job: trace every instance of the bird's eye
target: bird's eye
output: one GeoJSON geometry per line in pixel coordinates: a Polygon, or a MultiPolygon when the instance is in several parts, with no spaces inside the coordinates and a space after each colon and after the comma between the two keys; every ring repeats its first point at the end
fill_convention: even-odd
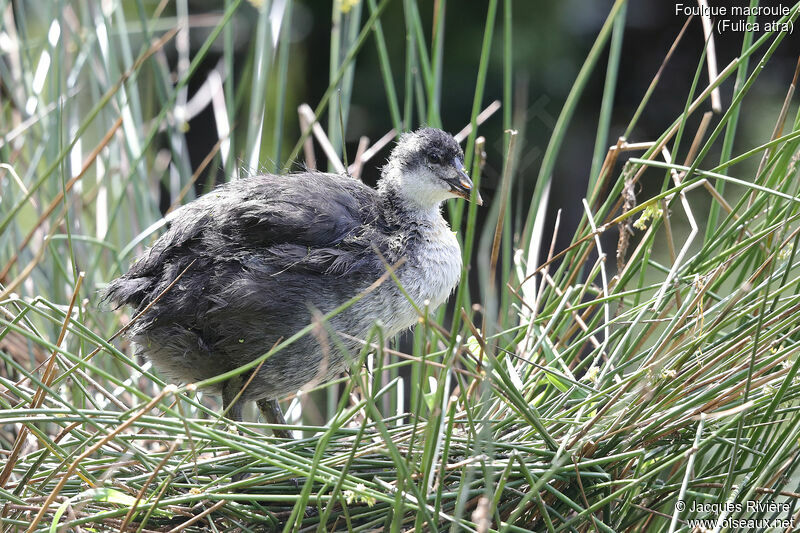
{"type": "Polygon", "coordinates": [[[438,164],[442,161],[439,155],[434,153],[435,154],[429,154],[428,157],[429,161],[434,164],[438,164]]]}

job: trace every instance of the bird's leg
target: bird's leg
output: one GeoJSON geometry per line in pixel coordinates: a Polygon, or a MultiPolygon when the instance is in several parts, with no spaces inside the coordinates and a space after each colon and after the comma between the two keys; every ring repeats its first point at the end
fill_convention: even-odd
{"type": "Polygon", "coordinates": [[[242,378],[239,375],[226,381],[223,385],[222,389],[223,411],[230,420],[236,422],[242,422],[243,401],[239,400],[234,403],[234,400],[241,390],[242,384],[242,378]]]}
{"type": "MultiPolygon", "coordinates": [[[[276,399],[269,400],[263,399],[257,400],[257,405],[267,423],[272,424],[287,425],[280,407],[276,399]]],[[[291,432],[285,429],[279,429],[275,428],[271,430],[277,438],[292,439],[291,432]]]]}

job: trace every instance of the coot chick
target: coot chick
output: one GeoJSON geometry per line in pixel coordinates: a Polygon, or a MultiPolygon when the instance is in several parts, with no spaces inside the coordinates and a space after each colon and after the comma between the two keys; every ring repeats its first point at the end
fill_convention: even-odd
{"type": "MultiPolygon", "coordinates": [[[[143,313],[128,332],[137,347],[163,375],[176,382],[194,382],[210,378],[249,363],[312,322],[312,312],[328,313],[361,293],[388,271],[386,265],[400,264],[395,273],[405,291],[419,307],[426,301],[432,311],[446,300],[459,281],[462,263],[458,241],[441,214],[441,202],[454,196],[469,199],[474,185],[463,167],[463,152],[452,136],[438,129],[427,128],[402,135],[383,170],[376,190],[349,176],[317,172],[255,176],[228,183],[177,210],[168,230],[123,275],[109,283],[104,296],[118,307],[127,303],[143,313]]],[[[240,421],[242,401],[256,400],[268,422],[285,424],[276,400],[310,383],[328,381],[347,368],[362,346],[350,337],[363,338],[379,319],[388,337],[408,328],[417,322],[417,312],[391,278],[328,322],[328,327],[338,338],[325,340],[309,334],[268,358],[244,390],[249,374],[227,381],[218,389],[230,419],[240,421]],[[230,405],[241,391],[240,401],[230,405]]],[[[475,202],[483,204],[479,193],[475,190],[475,202]]],[[[276,435],[288,437],[288,431],[277,431],[276,435]]]]}

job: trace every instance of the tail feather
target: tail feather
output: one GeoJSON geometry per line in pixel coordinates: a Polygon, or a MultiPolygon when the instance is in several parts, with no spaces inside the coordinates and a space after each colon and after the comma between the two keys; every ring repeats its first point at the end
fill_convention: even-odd
{"type": "Polygon", "coordinates": [[[139,307],[148,293],[151,282],[151,278],[130,278],[126,276],[122,276],[112,281],[107,287],[102,295],[102,301],[112,303],[115,309],[127,304],[135,308],[139,307]]]}

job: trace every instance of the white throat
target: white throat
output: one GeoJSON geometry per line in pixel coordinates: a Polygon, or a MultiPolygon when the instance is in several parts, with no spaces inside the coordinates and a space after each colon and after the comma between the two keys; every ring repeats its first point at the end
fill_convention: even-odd
{"type": "Polygon", "coordinates": [[[397,198],[405,203],[411,215],[421,220],[428,220],[432,221],[441,219],[441,206],[442,202],[454,196],[446,185],[436,178],[426,172],[404,172],[391,161],[384,169],[383,175],[378,187],[382,194],[391,190],[397,198]]]}

